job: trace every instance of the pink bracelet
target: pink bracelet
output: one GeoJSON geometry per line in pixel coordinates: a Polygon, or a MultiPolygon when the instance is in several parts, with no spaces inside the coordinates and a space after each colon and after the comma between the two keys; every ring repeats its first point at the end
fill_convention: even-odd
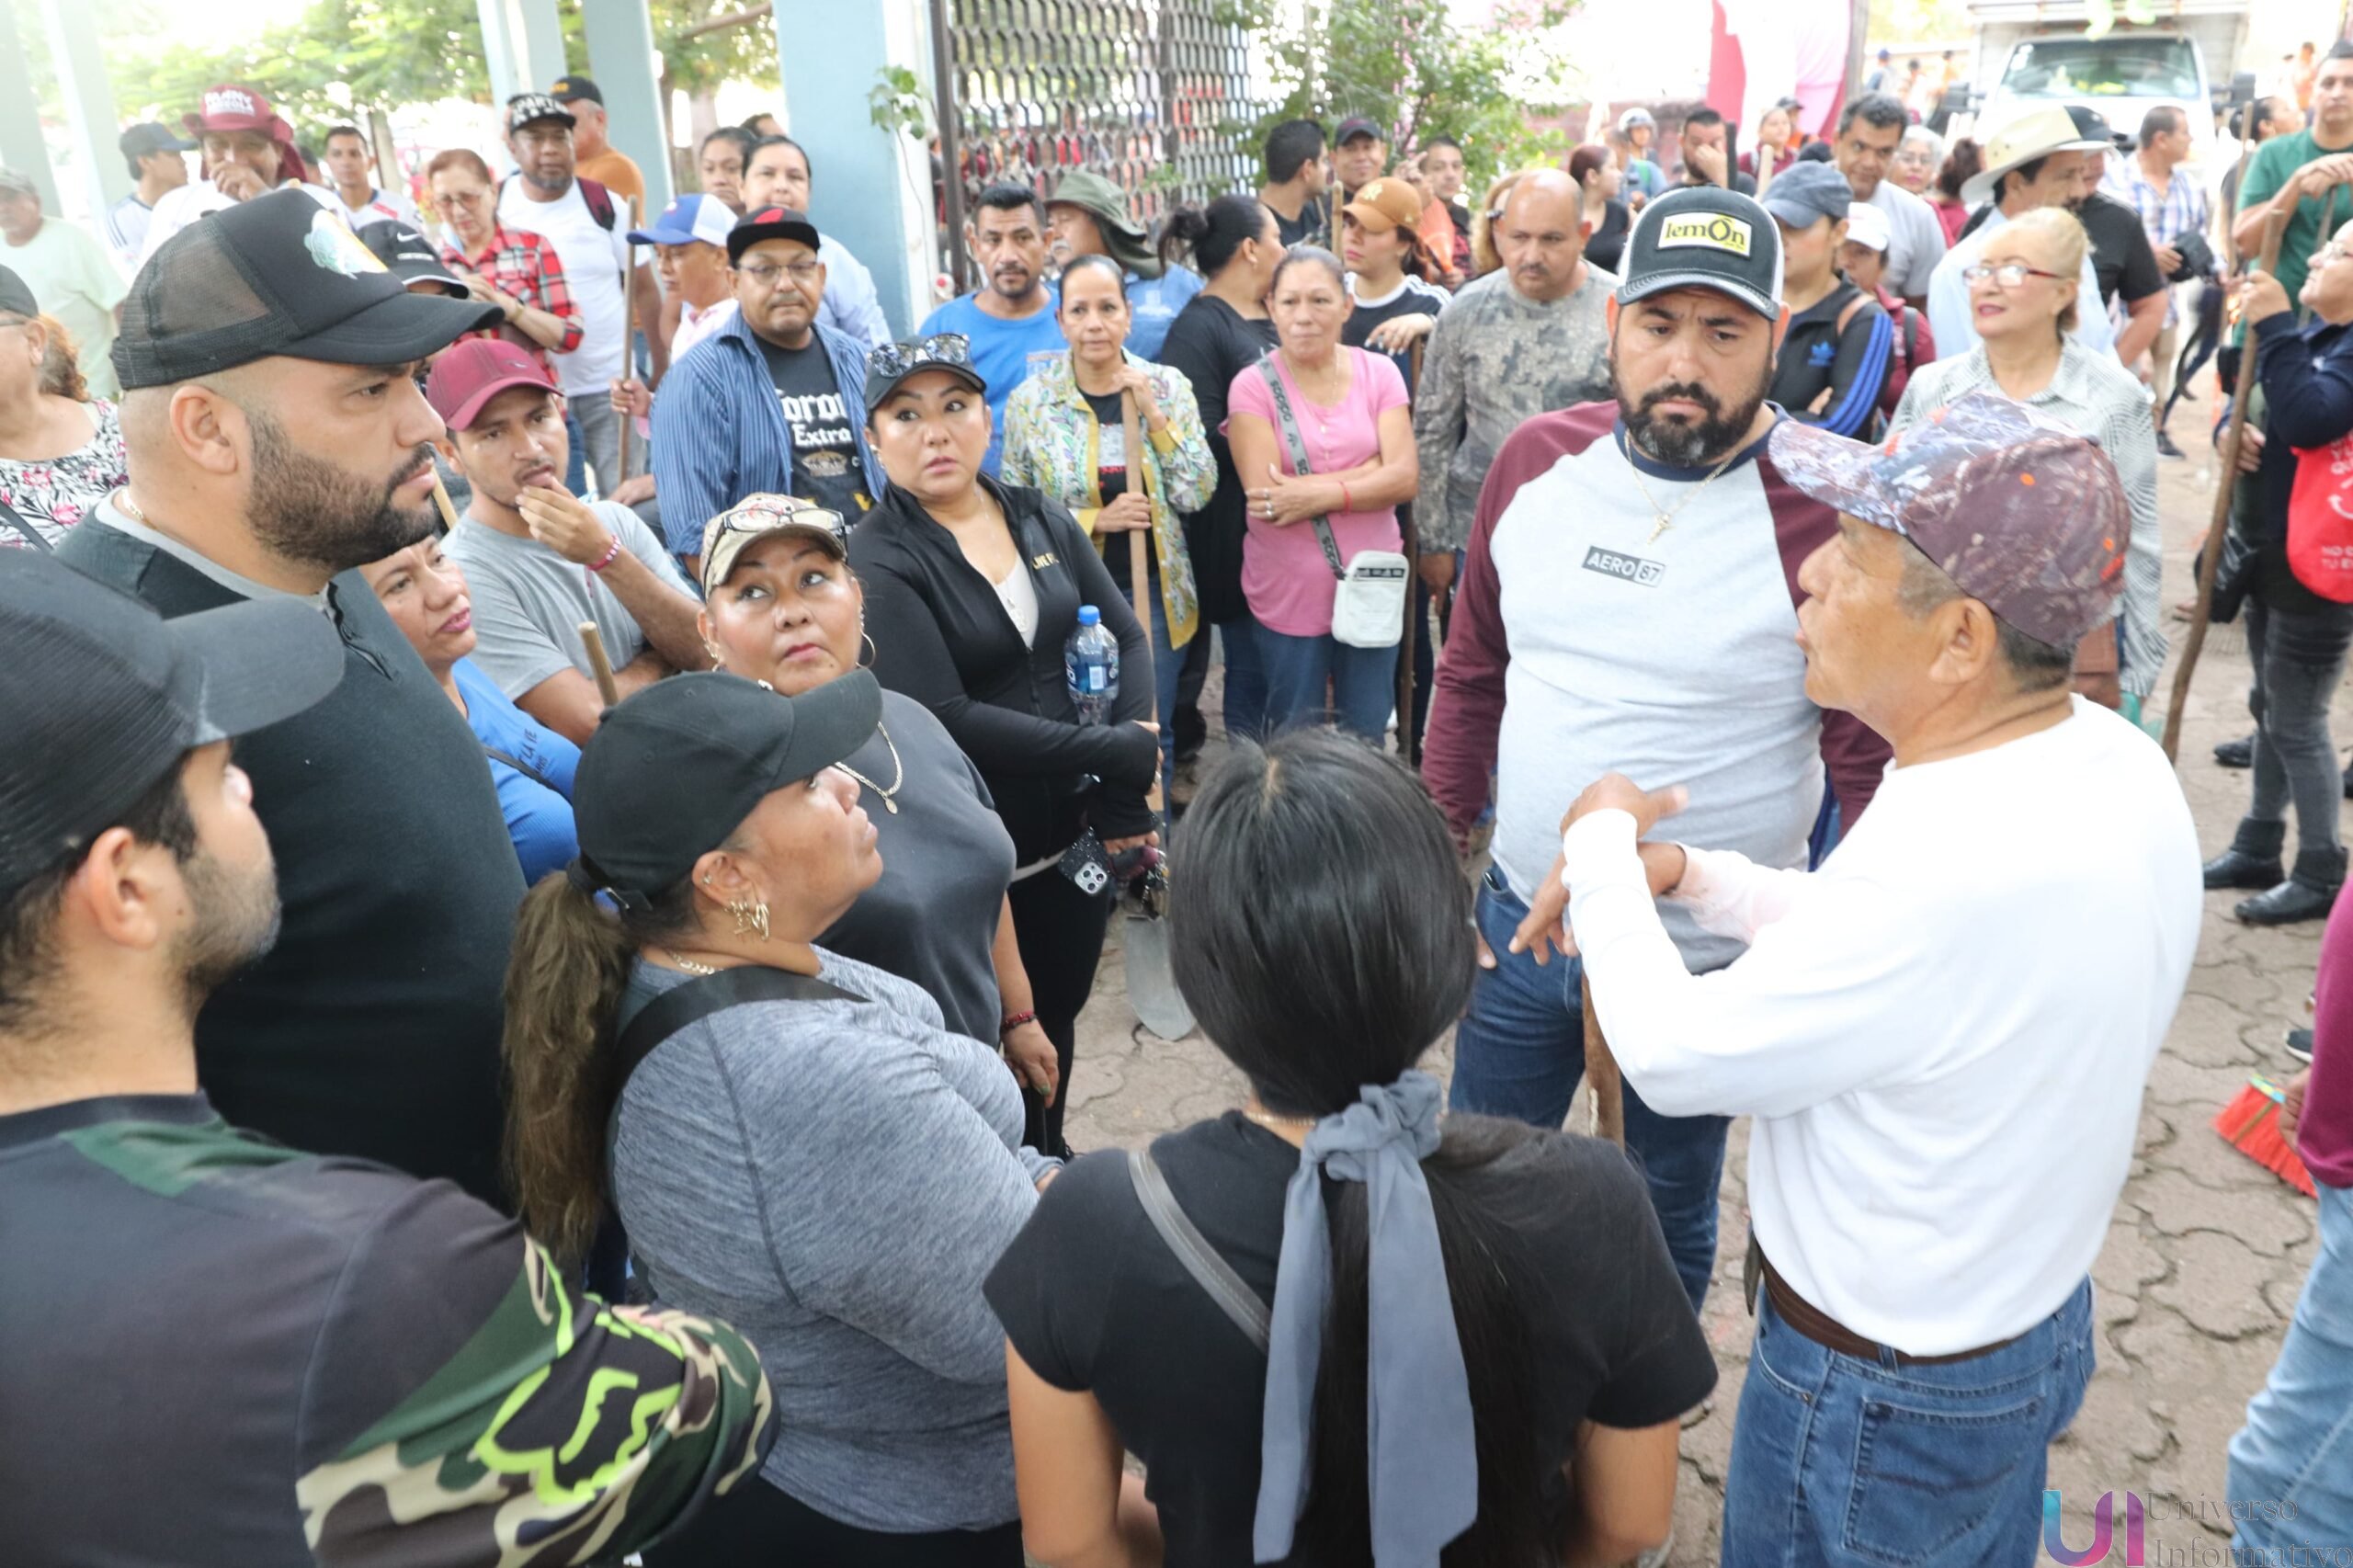
{"type": "Polygon", "coordinates": [[[621,550],[621,542],[614,536],[607,551],[596,561],[586,563],[586,570],[595,573],[601,573],[618,557],[621,550]]]}

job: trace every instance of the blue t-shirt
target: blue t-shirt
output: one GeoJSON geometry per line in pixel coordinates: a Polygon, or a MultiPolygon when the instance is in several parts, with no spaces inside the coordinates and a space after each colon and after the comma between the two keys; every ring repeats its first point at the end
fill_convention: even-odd
{"type": "Polygon", "coordinates": [[[986,399],[992,414],[992,433],[983,467],[992,476],[999,472],[1006,403],[1013,390],[1028,378],[1035,362],[1066,352],[1067,345],[1058,323],[1055,297],[1048,289],[1046,305],[1031,317],[1007,321],[983,312],[973,294],[961,297],[938,307],[921,325],[919,337],[942,333],[960,333],[969,338],[974,367],[987,385],[986,399]]]}
{"type": "Polygon", "coordinates": [[[524,770],[486,756],[506,824],[527,883],[535,884],[546,872],[562,870],[578,850],[571,794],[581,751],[572,741],[541,725],[526,714],[468,659],[459,659],[453,667],[453,675],[466,705],[468,722],[478,741],[526,765],[524,770]]]}
{"type": "Polygon", "coordinates": [[[1166,335],[1177,313],[1207,286],[1200,275],[1184,267],[1171,265],[1159,278],[1146,279],[1131,271],[1127,276],[1124,290],[1131,312],[1131,328],[1125,346],[1130,352],[1157,363],[1166,335]]]}

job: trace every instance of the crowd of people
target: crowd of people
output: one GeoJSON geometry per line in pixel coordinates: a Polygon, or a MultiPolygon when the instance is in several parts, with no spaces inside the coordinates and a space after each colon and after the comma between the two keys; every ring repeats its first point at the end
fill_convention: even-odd
{"type": "MultiPolygon", "coordinates": [[[[2231,293],[2256,385],[2218,607],[2245,612],[2255,668],[2249,812],[2203,878],[2255,926],[2326,918],[2347,875],[2328,709],[2353,639],[2353,588],[2312,544],[2353,429],[2353,44],[2315,62],[2308,127],[2277,106],[2217,224],[2173,109],[2119,142],[2097,114],[2047,107],[1948,146],[1891,70],[1822,125],[1777,102],[1739,151],[1722,114],[1630,108],[1562,163],[1466,185],[1483,151],[1355,117],[1273,127],[1260,185],[1147,222],[1100,172],[980,189],[963,235],[981,282],[900,335],[869,273],[826,228],[808,153],[766,117],[703,138],[695,190],[653,215],[584,75],[500,111],[510,174],[460,147],[399,178],[354,125],[330,129],[315,168],[260,91],[223,83],[184,119],[122,132],[134,193],[86,234],[0,170],[0,1194],[25,1265],[0,1276],[0,1392],[47,1417],[0,1435],[0,1535],[40,1561],[172,1559],[192,1539],[242,1562],[986,1563],[1659,1562],[1670,1542],[1679,1425],[1716,1384],[1704,1333],[1731,1119],[1753,1116],[1745,1289],[1757,1325],[1724,1488],[1724,1563],[2032,1562],[2050,1446],[2082,1404],[2096,1355],[2091,1279],[2199,937],[2201,859],[2179,783],[2137,723],[2168,653],[2156,494],[2189,286],[2231,293]],[[1112,913],[1161,884],[1175,984],[1245,1090],[1226,1111],[1131,1152],[1073,1150],[1064,1118],[1112,913]],[[1621,1152],[1563,1129],[1604,1035],[1624,1079],[1621,1152]],[[1222,672],[1222,755],[1199,708],[1222,672]]],[[[2318,1017],[2283,1118],[2321,1186],[2321,1246],[2278,1369],[2231,1449],[2231,1495],[2297,1499],[2296,1529],[2353,1536],[2342,1452],[2353,1221],[2353,918],[2322,943],[2318,1017]]]]}

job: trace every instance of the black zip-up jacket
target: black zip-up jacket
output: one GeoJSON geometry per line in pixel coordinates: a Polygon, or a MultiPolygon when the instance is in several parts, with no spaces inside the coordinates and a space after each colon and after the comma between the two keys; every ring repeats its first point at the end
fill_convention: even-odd
{"type": "Polygon", "coordinates": [[[1036,592],[1040,619],[1033,646],[1025,647],[993,585],[966,560],[956,539],[913,495],[892,483],[850,535],[849,560],[863,585],[878,681],[928,706],[980,770],[1023,865],[1060,853],[1090,824],[1104,839],[1138,835],[1157,826],[1144,799],[1160,765],[1157,740],[1134,721],[1149,721],[1154,697],[1146,637],[1092,542],[1066,509],[1030,488],[1006,485],[983,473],[978,481],[1000,505],[1036,592]],[[1082,726],[1068,690],[1063,651],[1082,604],[1094,604],[1120,647],[1120,685],[1110,724],[1082,726]]]}

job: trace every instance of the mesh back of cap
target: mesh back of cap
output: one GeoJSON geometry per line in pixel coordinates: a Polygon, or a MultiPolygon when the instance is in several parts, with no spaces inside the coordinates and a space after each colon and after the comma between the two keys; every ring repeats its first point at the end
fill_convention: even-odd
{"type": "Polygon", "coordinates": [[[261,295],[224,243],[219,227],[209,215],[170,238],[139,272],[124,305],[111,360],[125,389],[171,384],[231,368],[273,352],[277,343],[291,340],[299,329],[261,295]]]}

